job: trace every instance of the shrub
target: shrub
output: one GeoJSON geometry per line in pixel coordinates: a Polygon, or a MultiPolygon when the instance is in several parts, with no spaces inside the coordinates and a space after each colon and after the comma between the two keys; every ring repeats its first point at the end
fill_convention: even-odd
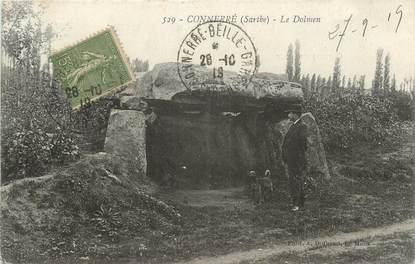
{"type": "Polygon", "coordinates": [[[112,108],[119,108],[120,104],[120,100],[115,96],[107,96],[96,101],[84,107],[77,111],[72,114],[72,123],[74,127],[79,133],[81,137],[81,143],[86,150],[95,152],[103,150],[108,122],[110,112],[112,108]]]}
{"type": "Polygon", "coordinates": [[[402,134],[396,113],[393,108],[392,101],[387,98],[381,98],[362,94],[360,91],[350,90],[340,94],[330,94],[321,99],[316,96],[310,96],[304,104],[305,110],[313,113],[319,125],[326,148],[330,151],[350,149],[352,147],[361,144],[392,146],[402,139],[402,134]]]}
{"type": "Polygon", "coordinates": [[[394,111],[396,112],[400,120],[404,121],[405,120],[410,120],[415,118],[414,109],[415,104],[413,98],[411,101],[411,98],[408,92],[402,91],[392,91],[389,97],[393,104],[394,111]]]}
{"type": "Polygon", "coordinates": [[[3,155],[4,163],[2,169],[3,180],[8,181],[12,179],[36,176],[40,176],[45,170],[48,165],[56,162],[63,163],[64,161],[76,159],[79,155],[78,148],[75,143],[73,138],[60,129],[59,129],[54,133],[46,133],[44,130],[40,129],[28,130],[22,130],[18,132],[14,132],[7,136],[3,136],[3,155]]]}
{"type": "Polygon", "coordinates": [[[66,161],[71,161],[77,159],[79,155],[79,150],[77,145],[76,145],[74,137],[69,133],[65,131],[58,127],[56,133],[51,134],[50,139],[50,158],[52,162],[55,161],[59,163],[63,163],[66,161]]]}
{"type": "Polygon", "coordinates": [[[99,151],[103,149],[107,124],[111,108],[119,106],[119,100],[114,97],[103,98],[77,111],[73,111],[57,83],[51,82],[50,76],[42,71],[41,77],[33,82],[29,81],[32,74],[28,73],[22,77],[28,81],[24,83],[27,93],[21,94],[19,86],[10,85],[15,79],[1,88],[9,92],[2,94],[2,146],[2,169],[3,181],[8,181],[17,178],[39,176],[46,171],[47,167],[54,164],[59,164],[76,159],[79,155],[78,144],[90,145],[87,150],[94,151],[99,151]],[[18,98],[19,104],[14,104],[18,98]]]}
{"type": "Polygon", "coordinates": [[[7,177],[3,180],[9,180],[14,177],[17,178],[21,178],[30,173],[34,174],[42,172],[49,157],[49,153],[51,148],[49,136],[41,130],[26,130],[24,131],[12,133],[7,139],[8,143],[3,146],[3,156],[5,159],[5,163],[2,167],[4,172],[2,175],[7,177]]]}
{"type": "Polygon", "coordinates": [[[58,84],[52,80],[48,65],[41,65],[41,57],[48,54],[51,40],[54,35],[50,27],[43,28],[40,19],[38,10],[32,2],[7,2],[2,1],[2,43],[1,102],[1,116],[2,120],[1,135],[1,166],[2,179],[7,181],[17,178],[39,176],[44,173],[47,167],[56,162],[60,163],[77,157],[78,153],[71,121],[71,109],[58,84]]]}

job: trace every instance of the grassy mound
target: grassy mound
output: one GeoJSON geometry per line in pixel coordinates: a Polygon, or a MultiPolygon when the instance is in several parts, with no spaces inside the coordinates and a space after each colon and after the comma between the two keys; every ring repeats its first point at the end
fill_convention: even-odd
{"type": "Polygon", "coordinates": [[[104,255],[117,255],[117,249],[113,245],[126,240],[133,240],[135,244],[136,254],[140,256],[146,253],[147,245],[156,236],[168,235],[178,232],[180,216],[174,208],[148,194],[156,190],[153,184],[135,170],[130,163],[120,160],[120,158],[103,153],[86,156],[80,161],[60,170],[38,178],[23,179],[1,188],[1,208],[2,212],[1,231],[1,251],[4,259],[13,262],[42,262],[46,259],[104,255]]]}

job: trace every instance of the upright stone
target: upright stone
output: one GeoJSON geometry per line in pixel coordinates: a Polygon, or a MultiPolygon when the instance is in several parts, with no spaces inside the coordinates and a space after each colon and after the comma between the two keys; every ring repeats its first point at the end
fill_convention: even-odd
{"type": "Polygon", "coordinates": [[[326,156],[319,128],[314,117],[311,113],[304,113],[300,118],[301,122],[303,122],[307,127],[307,147],[306,156],[308,167],[308,174],[312,177],[318,179],[330,180],[330,174],[329,169],[327,163],[326,156]]]}
{"type": "Polygon", "coordinates": [[[145,116],[143,112],[140,111],[112,109],[108,123],[104,148],[105,152],[117,155],[129,161],[134,162],[139,170],[145,174],[147,169],[146,153],[145,130],[146,125],[145,122],[145,116]]]}

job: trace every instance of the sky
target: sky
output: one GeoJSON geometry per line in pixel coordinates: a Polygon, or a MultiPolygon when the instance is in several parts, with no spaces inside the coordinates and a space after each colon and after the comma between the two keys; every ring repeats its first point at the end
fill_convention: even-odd
{"type": "Polygon", "coordinates": [[[185,21],[191,16],[218,15],[237,16],[237,25],[241,26],[251,38],[260,56],[261,65],[259,71],[263,72],[284,73],[286,65],[286,55],[288,45],[298,39],[301,45],[301,61],[302,73],[316,73],[328,77],[332,72],[335,58],[340,56],[342,74],[349,76],[366,74],[366,88],[368,88],[374,75],[377,48],[383,48],[391,57],[391,72],[396,74],[398,80],[415,75],[415,1],[409,0],[395,1],[391,0],[347,1],[328,0],[238,1],[231,0],[225,1],[140,1],[90,0],[84,1],[54,0],[37,0],[43,8],[43,22],[51,24],[59,36],[52,44],[54,51],[73,44],[110,25],[114,27],[128,57],[133,58],[148,59],[151,67],[156,63],[176,61],[177,52],[183,39],[198,24],[185,21]],[[320,23],[280,23],[281,16],[292,18],[296,15],[303,17],[320,18],[320,23]],[[339,36],[330,41],[329,35],[339,24],[339,34],[344,28],[346,21],[351,15],[350,21],[337,51],[339,36]],[[256,17],[261,16],[269,18],[269,23],[241,23],[240,18],[245,16],[256,17]],[[175,17],[177,22],[162,24],[163,17],[175,17]],[[395,32],[401,13],[402,17],[397,32],[395,32]],[[365,28],[365,37],[362,36],[365,28]],[[182,23],[177,21],[183,19],[182,23]]]}

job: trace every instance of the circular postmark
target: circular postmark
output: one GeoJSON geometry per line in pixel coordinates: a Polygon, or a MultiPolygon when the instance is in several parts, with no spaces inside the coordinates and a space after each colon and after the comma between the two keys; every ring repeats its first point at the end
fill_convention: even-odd
{"type": "Polygon", "coordinates": [[[221,91],[225,91],[229,92],[246,89],[256,71],[257,61],[256,49],[251,39],[241,27],[231,23],[230,22],[208,22],[200,24],[188,33],[182,42],[177,57],[177,64],[179,77],[187,89],[191,91],[196,90],[221,91]]]}

